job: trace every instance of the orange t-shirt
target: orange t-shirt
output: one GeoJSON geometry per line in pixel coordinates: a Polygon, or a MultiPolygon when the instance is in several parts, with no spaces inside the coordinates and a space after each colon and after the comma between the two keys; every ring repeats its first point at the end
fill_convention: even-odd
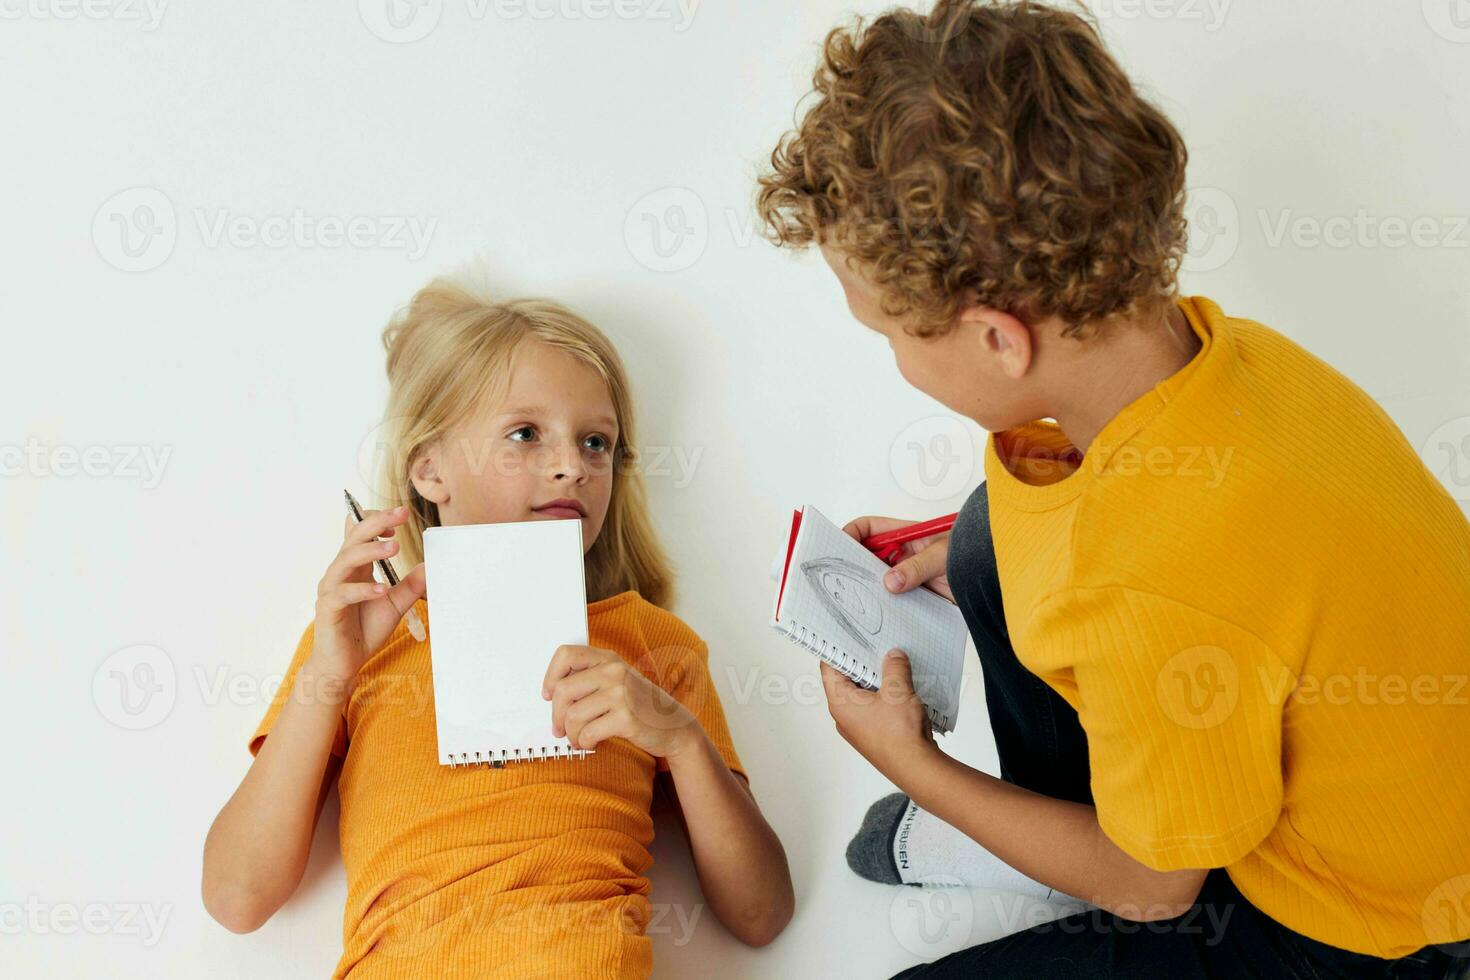
{"type": "MultiPolygon", "coordinates": [[[[643,933],[649,917],[650,809],[655,774],[668,766],[622,739],[610,739],[585,758],[454,769],[438,763],[429,643],[416,642],[401,623],[386,644],[364,664],[331,749],[343,762],[339,779],[341,848],[348,882],[341,957],[333,977],[374,978],[646,977],[651,969],[651,942],[643,933]]],[[[590,645],[614,651],[679,700],[693,714],[730,768],[743,774],[708,668],[706,643],[677,617],[629,591],[587,605],[590,645]]],[[[312,649],[313,629],[308,625],[276,697],[249,743],[256,753],[286,701],[298,670],[312,649]]],[[[427,602],[415,607],[428,623],[427,602]]]]}

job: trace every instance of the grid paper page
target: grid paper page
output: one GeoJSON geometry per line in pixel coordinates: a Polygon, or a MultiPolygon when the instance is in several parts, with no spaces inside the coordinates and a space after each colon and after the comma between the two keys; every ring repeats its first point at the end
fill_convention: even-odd
{"type": "Polygon", "coordinates": [[[915,687],[937,732],[950,732],[956,723],[967,630],[958,607],[923,587],[898,596],[888,593],[881,581],[889,566],[810,506],[806,505],[771,624],[866,687],[877,687],[882,675],[881,661],[887,650],[897,647],[908,653],[915,687]]]}
{"type": "Polygon", "coordinates": [[[567,740],[551,734],[551,706],[540,694],[547,666],[558,645],[588,643],[581,528],[578,520],[548,520],[426,528],[424,546],[430,620],[430,650],[440,764],[508,761],[578,753],[567,740]]]}

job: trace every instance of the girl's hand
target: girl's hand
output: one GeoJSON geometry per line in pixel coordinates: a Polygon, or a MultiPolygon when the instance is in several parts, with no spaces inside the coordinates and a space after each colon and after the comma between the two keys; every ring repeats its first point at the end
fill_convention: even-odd
{"type": "Polygon", "coordinates": [[[554,735],[567,737],[575,749],[592,749],[609,738],[622,737],[655,757],[672,758],[704,733],[694,718],[677,700],[646,678],[614,652],[589,646],[567,645],[557,648],[544,678],[542,695],[552,702],[552,722],[554,735]]]}
{"type": "Polygon", "coordinates": [[[425,592],[424,564],[420,563],[391,590],[373,580],[373,562],[379,558],[390,558],[399,550],[397,541],[373,541],[374,537],[393,537],[393,528],[407,520],[406,506],[389,511],[366,511],[362,521],[355,523],[349,515],[345,520],[343,545],[318,584],[312,660],[319,672],[347,681],[355,677],[363,662],[380,649],[404,615],[425,592]]]}
{"type": "MultiPolygon", "coordinates": [[[[947,556],[950,533],[945,532],[905,542],[901,546],[903,558],[884,576],[884,584],[891,593],[904,593],[922,585],[951,602],[955,602],[947,577],[947,556]]],[[[844,526],[843,531],[860,541],[873,535],[912,525],[917,521],[877,516],[863,516],[855,519],[844,526]]]]}

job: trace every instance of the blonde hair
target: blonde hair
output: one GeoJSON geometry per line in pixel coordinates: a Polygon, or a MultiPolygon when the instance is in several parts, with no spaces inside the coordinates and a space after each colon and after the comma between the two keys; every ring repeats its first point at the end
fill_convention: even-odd
{"type": "Polygon", "coordinates": [[[409,506],[409,520],[396,531],[400,575],[422,561],[424,529],[440,524],[437,505],[419,495],[409,475],[419,453],[469,416],[490,394],[507,386],[515,354],[527,342],[539,341],[572,355],[592,368],[607,382],[620,432],[613,454],[611,499],[603,527],[584,560],[590,602],[632,589],[654,604],[666,607],[672,602],[672,578],[667,559],[653,531],[636,454],[635,422],[626,372],[613,344],[600,330],[565,307],[548,299],[526,298],[495,301],[456,279],[439,277],[420,289],[382,332],[390,392],[378,448],[384,454],[378,496],[383,507],[409,506]]]}

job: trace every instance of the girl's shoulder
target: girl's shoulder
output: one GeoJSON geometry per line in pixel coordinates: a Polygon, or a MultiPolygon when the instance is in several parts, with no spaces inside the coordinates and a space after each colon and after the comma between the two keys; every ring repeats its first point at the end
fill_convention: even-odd
{"type": "Polygon", "coordinates": [[[654,654],[661,659],[706,659],[708,651],[704,640],[694,629],[676,614],[649,601],[636,591],[630,590],[588,605],[589,628],[593,645],[608,647],[630,646],[640,648],[634,652],[654,654]]]}

